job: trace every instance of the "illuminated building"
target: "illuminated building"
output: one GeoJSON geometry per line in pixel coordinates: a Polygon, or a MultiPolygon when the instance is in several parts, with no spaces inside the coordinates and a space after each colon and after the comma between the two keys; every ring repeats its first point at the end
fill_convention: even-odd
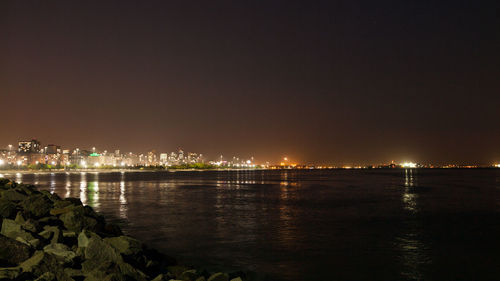
{"type": "Polygon", "coordinates": [[[30,140],[32,141],[19,141],[18,144],[18,152],[21,153],[40,153],[41,148],[40,147],[40,142],[35,139],[30,140]]]}

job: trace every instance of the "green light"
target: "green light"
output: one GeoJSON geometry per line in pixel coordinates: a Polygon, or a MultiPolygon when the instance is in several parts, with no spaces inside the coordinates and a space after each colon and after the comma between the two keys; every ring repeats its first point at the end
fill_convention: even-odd
{"type": "Polygon", "coordinates": [[[93,152],[95,153],[93,153],[88,156],[96,157],[100,156],[100,154],[93,152]]]}

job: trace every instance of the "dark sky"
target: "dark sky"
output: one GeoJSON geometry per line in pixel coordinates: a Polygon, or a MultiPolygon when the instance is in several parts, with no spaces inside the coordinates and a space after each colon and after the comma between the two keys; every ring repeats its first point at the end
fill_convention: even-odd
{"type": "Polygon", "coordinates": [[[257,160],[274,162],[284,155],[301,162],[342,164],[412,160],[424,163],[491,163],[500,160],[500,34],[499,5],[476,1],[289,1],[121,1],[0,1],[0,100],[2,116],[0,123],[0,147],[24,138],[39,138],[44,144],[54,143],[69,147],[96,147],[109,150],[119,148],[125,151],[170,151],[181,147],[189,151],[197,151],[213,157],[218,155],[247,157],[254,156],[257,160]]]}

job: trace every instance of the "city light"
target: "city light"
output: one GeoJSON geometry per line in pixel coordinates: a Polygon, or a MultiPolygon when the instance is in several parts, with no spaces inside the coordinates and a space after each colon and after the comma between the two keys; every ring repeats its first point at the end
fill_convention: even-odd
{"type": "Polygon", "coordinates": [[[499,164],[495,164],[494,166],[498,168],[500,168],[500,162],[499,164]]]}
{"type": "Polygon", "coordinates": [[[19,167],[22,163],[22,161],[18,160],[17,163],[17,164],[19,167]]]}
{"type": "Polygon", "coordinates": [[[417,164],[412,162],[406,162],[400,165],[404,168],[416,168],[417,166],[417,164]]]}
{"type": "Polygon", "coordinates": [[[2,159],[0,159],[0,165],[3,165],[4,164],[4,160],[2,159]]]}

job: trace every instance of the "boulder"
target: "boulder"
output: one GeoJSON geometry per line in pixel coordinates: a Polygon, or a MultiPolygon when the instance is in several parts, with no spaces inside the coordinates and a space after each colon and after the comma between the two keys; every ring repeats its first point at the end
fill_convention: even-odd
{"type": "Polygon", "coordinates": [[[170,279],[167,279],[167,276],[163,274],[160,274],[153,279],[151,280],[154,281],[166,281],[170,279]]]}
{"type": "Polygon", "coordinates": [[[8,189],[0,192],[0,197],[4,200],[12,201],[13,202],[19,202],[25,200],[28,196],[16,190],[12,189],[8,189]]]}
{"type": "Polygon", "coordinates": [[[6,236],[0,235],[0,266],[3,266],[4,264],[11,265],[17,265],[22,262],[30,258],[32,252],[29,246],[6,236]]]}
{"type": "Polygon", "coordinates": [[[112,247],[108,244],[104,242],[101,238],[96,235],[90,238],[87,243],[84,254],[86,260],[90,260],[94,262],[99,263],[111,262],[116,263],[123,260],[118,252],[112,247]]]}
{"type": "Polygon", "coordinates": [[[69,249],[69,247],[63,244],[59,243],[53,243],[44,247],[43,250],[45,252],[54,255],[58,260],[63,262],[66,263],[71,263],[76,256],[74,252],[69,249]]]}
{"type": "Polygon", "coordinates": [[[34,281],[53,281],[57,280],[55,274],[54,274],[50,272],[46,272],[43,274],[34,281]]]}
{"type": "Polygon", "coordinates": [[[35,218],[43,217],[49,214],[50,210],[52,207],[52,201],[46,196],[45,196],[41,194],[38,194],[30,196],[29,197],[24,200],[23,200],[21,204],[24,209],[25,213],[27,213],[32,216],[37,217],[35,218]]]}
{"type": "Polygon", "coordinates": [[[83,248],[87,247],[91,238],[94,237],[97,239],[101,239],[98,235],[90,231],[86,230],[81,232],[80,232],[77,239],[79,248],[83,248]]]}
{"type": "Polygon", "coordinates": [[[0,217],[7,218],[12,218],[16,213],[16,204],[11,201],[7,200],[2,198],[1,200],[0,198],[0,217]]]}
{"type": "Polygon", "coordinates": [[[0,268],[0,280],[15,280],[21,273],[21,268],[17,267],[11,267],[9,268],[0,268]]]}
{"type": "Polygon", "coordinates": [[[8,219],[4,219],[2,223],[2,227],[0,233],[1,234],[7,237],[14,239],[21,238],[23,242],[24,241],[30,241],[36,239],[30,233],[22,229],[22,226],[13,220],[8,219]]]}
{"type": "Polygon", "coordinates": [[[216,273],[210,276],[207,281],[229,281],[229,277],[228,274],[223,273],[219,272],[220,273],[216,273]]]}
{"type": "Polygon", "coordinates": [[[244,281],[240,278],[242,277],[237,277],[230,280],[231,281],[244,281]]]}
{"type": "MultiPolygon", "coordinates": [[[[76,206],[71,204],[64,207],[60,208],[58,208],[56,207],[50,210],[50,214],[53,215],[60,215],[69,212],[76,206]]],[[[62,202],[68,202],[66,201],[59,201],[55,203],[62,202]]]]}
{"type": "Polygon", "coordinates": [[[33,185],[19,184],[15,189],[20,192],[25,194],[29,195],[37,193],[39,193],[39,191],[37,191],[35,186],[33,185]]]}
{"type": "Polygon", "coordinates": [[[78,206],[67,212],[63,214],[58,218],[61,220],[66,228],[67,229],[71,231],[79,232],[83,229],[84,225],[84,210],[83,206],[78,206]]]}
{"type": "Polygon", "coordinates": [[[117,250],[120,254],[127,255],[133,255],[137,254],[142,251],[142,243],[136,239],[133,238],[128,236],[120,236],[118,237],[104,238],[103,240],[117,250]]]}
{"type": "Polygon", "coordinates": [[[32,219],[28,219],[22,224],[22,228],[28,231],[35,233],[39,232],[41,229],[40,223],[37,221],[32,219]]]}
{"type": "Polygon", "coordinates": [[[176,278],[180,278],[181,274],[186,271],[190,269],[189,268],[184,266],[178,265],[174,265],[172,266],[168,266],[167,268],[168,272],[172,273],[176,278]]]}
{"type": "Polygon", "coordinates": [[[31,258],[27,260],[20,264],[20,266],[24,272],[32,273],[36,276],[40,276],[47,272],[53,273],[58,281],[75,281],[65,273],[63,268],[61,264],[57,261],[56,257],[50,254],[46,253],[42,251],[37,251],[31,258]]]}
{"type": "Polygon", "coordinates": [[[180,276],[179,279],[186,281],[195,281],[198,277],[197,271],[195,269],[191,269],[191,270],[184,271],[180,276]]]}
{"type": "Polygon", "coordinates": [[[80,199],[71,197],[68,197],[63,200],[64,201],[66,201],[76,206],[80,206],[83,205],[80,199]]]}
{"type": "Polygon", "coordinates": [[[39,235],[47,240],[50,240],[50,243],[58,243],[62,241],[62,238],[61,231],[58,227],[54,226],[44,226],[44,230],[39,233],[39,235]]]}

